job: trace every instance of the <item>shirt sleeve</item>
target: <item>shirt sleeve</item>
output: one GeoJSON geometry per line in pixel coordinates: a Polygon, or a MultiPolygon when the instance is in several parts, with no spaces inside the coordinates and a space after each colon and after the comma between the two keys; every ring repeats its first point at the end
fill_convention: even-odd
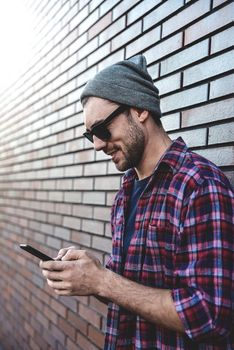
{"type": "Polygon", "coordinates": [[[192,339],[198,341],[215,340],[220,340],[230,335],[232,326],[234,295],[234,276],[233,267],[234,263],[233,218],[233,211],[234,203],[232,190],[218,181],[212,180],[205,180],[203,184],[195,191],[191,195],[186,206],[183,226],[180,233],[179,244],[176,254],[176,265],[175,274],[178,282],[175,289],[172,290],[172,296],[178,314],[184,325],[186,334],[192,339]]]}

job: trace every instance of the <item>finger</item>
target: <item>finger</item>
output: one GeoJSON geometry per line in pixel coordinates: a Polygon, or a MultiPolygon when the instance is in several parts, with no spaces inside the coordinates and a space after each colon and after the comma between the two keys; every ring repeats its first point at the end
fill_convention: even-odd
{"type": "Polygon", "coordinates": [[[71,246],[67,248],[64,248],[60,249],[57,255],[54,259],[57,260],[61,260],[64,255],[66,254],[69,249],[76,249],[76,248],[75,246],[71,246]]]}
{"type": "Polygon", "coordinates": [[[42,270],[42,273],[45,278],[50,280],[53,281],[59,281],[63,280],[63,277],[61,272],[57,272],[46,270],[42,270]]]}
{"type": "Polygon", "coordinates": [[[62,257],[62,261],[77,260],[83,258],[85,254],[85,251],[83,250],[82,250],[71,249],[67,250],[66,254],[62,257]]]}
{"type": "Polygon", "coordinates": [[[47,282],[50,287],[55,290],[55,289],[58,290],[69,290],[69,286],[68,283],[67,283],[63,281],[55,281],[48,279],[47,278],[47,282]]]}
{"type": "Polygon", "coordinates": [[[65,289],[64,290],[54,289],[54,291],[57,295],[62,296],[70,296],[75,295],[73,293],[65,289]]]}
{"type": "Polygon", "coordinates": [[[39,265],[41,269],[45,270],[54,271],[60,271],[64,270],[65,266],[64,265],[61,261],[40,261],[39,265]]]}

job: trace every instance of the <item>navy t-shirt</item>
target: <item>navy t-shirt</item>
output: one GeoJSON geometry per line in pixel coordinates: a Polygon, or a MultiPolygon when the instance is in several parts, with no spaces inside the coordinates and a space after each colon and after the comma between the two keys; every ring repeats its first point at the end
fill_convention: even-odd
{"type": "Polygon", "coordinates": [[[135,229],[135,221],[138,202],[138,198],[139,199],[147,184],[149,180],[149,177],[148,177],[141,180],[135,180],[132,191],[131,196],[130,202],[128,208],[126,225],[123,245],[124,251],[124,257],[126,257],[129,245],[135,229]]]}

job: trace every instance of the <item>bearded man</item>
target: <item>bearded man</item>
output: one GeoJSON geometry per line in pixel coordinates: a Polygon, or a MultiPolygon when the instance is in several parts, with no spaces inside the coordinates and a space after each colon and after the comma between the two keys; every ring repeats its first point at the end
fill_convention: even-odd
{"type": "Polygon", "coordinates": [[[68,248],[60,250],[55,262],[41,262],[41,267],[48,283],[58,295],[94,295],[109,303],[105,345],[105,350],[124,349],[147,349],[170,350],[174,349],[223,350],[233,350],[233,247],[233,191],[225,175],[210,161],[190,151],[181,137],[172,141],[162,126],[158,90],[148,72],[145,56],[139,55],[127,60],[121,61],[99,72],[86,86],[81,96],[84,112],[86,131],[83,135],[93,143],[94,149],[109,155],[119,171],[125,172],[121,188],[117,194],[113,205],[111,219],[113,249],[105,268],[95,257],[86,251],[68,248]]]}

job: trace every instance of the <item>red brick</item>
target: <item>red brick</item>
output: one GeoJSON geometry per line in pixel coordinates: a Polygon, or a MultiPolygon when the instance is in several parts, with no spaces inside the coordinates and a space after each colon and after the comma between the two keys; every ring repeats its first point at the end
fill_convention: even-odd
{"type": "Polygon", "coordinates": [[[66,349],[69,350],[77,350],[82,348],[79,347],[78,349],[78,346],[76,342],[74,342],[68,338],[67,337],[66,349]]]}
{"type": "Polygon", "coordinates": [[[64,318],[66,317],[67,312],[65,307],[55,299],[53,299],[55,298],[51,299],[51,301],[50,305],[53,310],[58,314],[64,318]]]}
{"type": "Polygon", "coordinates": [[[111,24],[112,20],[112,13],[110,12],[103,17],[94,25],[89,29],[88,34],[89,40],[93,38],[93,37],[97,35],[107,27],[111,24]]]}
{"type": "Polygon", "coordinates": [[[107,313],[107,305],[100,301],[95,297],[91,296],[90,299],[90,305],[92,308],[93,309],[103,316],[106,317],[107,313]]]}
{"type": "Polygon", "coordinates": [[[56,339],[58,341],[63,345],[65,345],[66,336],[65,335],[62,329],[58,327],[58,325],[51,324],[50,331],[51,333],[56,339]]]}
{"type": "Polygon", "coordinates": [[[44,314],[47,318],[49,320],[55,324],[59,323],[58,322],[58,318],[57,313],[52,310],[50,310],[52,309],[46,306],[43,307],[43,312],[44,314]]]}
{"type": "Polygon", "coordinates": [[[64,319],[60,317],[59,318],[58,325],[60,329],[62,329],[65,334],[74,341],[76,340],[76,329],[64,319]]]}
{"type": "Polygon", "coordinates": [[[201,38],[206,35],[232,22],[233,20],[234,3],[231,3],[217,11],[202,19],[191,26],[187,29],[185,31],[185,43],[186,45],[196,40],[201,38]]]}
{"type": "Polygon", "coordinates": [[[96,312],[92,310],[88,307],[81,304],[79,306],[79,315],[84,319],[94,326],[99,328],[101,324],[101,319],[100,317],[96,312]]]}
{"type": "Polygon", "coordinates": [[[69,298],[66,296],[61,296],[60,295],[59,300],[63,305],[65,305],[68,310],[76,311],[77,309],[77,300],[76,302],[75,298],[69,298]]]}
{"type": "Polygon", "coordinates": [[[68,322],[72,324],[77,330],[85,335],[87,335],[88,329],[88,323],[76,314],[73,312],[69,310],[68,313],[68,319],[67,317],[68,322]]]}
{"type": "Polygon", "coordinates": [[[92,342],[94,343],[102,349],[103,349],[105,337],[103,333],[92,326],[89,326],[88,335],[92,342]]]}
{"type": "MultiPolygon", "coordinates": [[[[99,44],[101,45],[107,42],[108,41],[123,30],[125,27],[125,19],[126,18],[122,17],[120,19],[114,22],[105,30],[101,33],[100,32],[99,39],[99,44]]],[[[115,61],[113,59],[113,61],[111,63],[115,61]]]]}
{"type": "Polygon", "coordinates": [[[79,347],[83,349],[86,350],[84,349],[93,350],[99,350],[99,348],[90,342],[87,338],[80,334],[78,334],[77,338],[77,342],[78,346],[81,346],[79,347]]]}

